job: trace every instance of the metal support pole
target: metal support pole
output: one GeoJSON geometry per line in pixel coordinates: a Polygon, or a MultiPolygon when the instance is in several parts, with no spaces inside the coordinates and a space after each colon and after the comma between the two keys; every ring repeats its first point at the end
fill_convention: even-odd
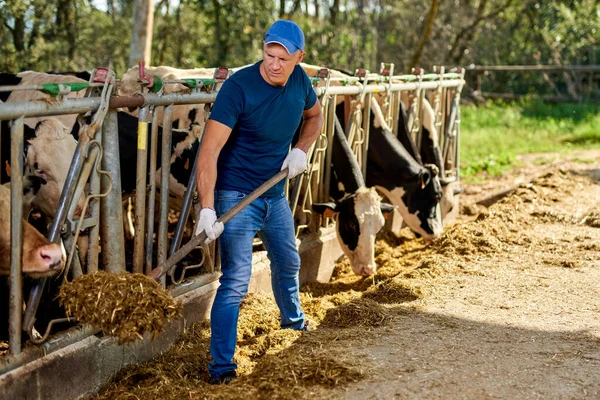
{"type": "MultiPolygon", "coordinates": [[[[100,203],[99,199],[94,199],[89,206],[90,213],[90,217],[95,223],[89,230],[88,241],[89,239],[87,259],[87,274],[98,271],[99,238],[100,226],[100,203]]],[[[100,193],[100,177],[94,168],[90,178],[90,194],[96,195],[100,193]]],[[[95,135],[95,139],[102,143],[102,130],[98,130],[95,135]]],[[[99,153],[95,153],[94,161],[99,155],[99,153]]]]}
{"type": "MultiPolygon", "coordinates": [[[[163,115],[163,129],[161,163],[161,181],[159,221],[158,240],[158,264],[162,265],[167,261],[168,222],[169,204],[168,206],[169,194],[169,181],[170,169],[171,147],[172,104],[165,108],[163,115]]],[[[161,282],[164,288],[166,283],[166,279],[163,275],[161,282]]]]}
{"type": "MultiPolygon", "coordinates": [[[[364,137],[362,145],[362,164],[361,168],[362,170],[363,178],[366,182],[366,176],[368,155],[369,139],[370,131],[371,103],[372,93],[368,93],[365,97],[363,112],[363,133],[364,137]]],[[[391,103],[393,107],[393,100],[391,103]]]]}
{"type": "Polygon", "coordinates": [[[331,176],[332,149],[334,126],[337,99],[337,95],[333,95],[328,104],[327,131],[327,146],[325,158],[325,164],[322,172],[325,180],[321,180],[323,186],[322,187],[321,195],[318,201],[323,202],[329,201],[330,192],[331,176]]]}
{"type": "MultiPolygon", "coordinates": [[[[74,156],[71,162],[57,208],[56,214],[49,229],[48,238],[50,242],[56,242],[61,229],[65,221],[76,187],[81,171],[84,160],[85,147],[88,141],[84,139],[87,135],[81,137],[76,148],[74,156]]],[[[39,306],[46,280],[46,278],[41,278],[37,280],[30,293],[25,312],[23,323],[23,329],[31,333],[35,319],[35,315],[39,306]]]]}
{"type": "Polygon", "coordinates": [[[180,214],[173,237],[172,236],[171,245],[169,251],[169,257],[180,247],[186,223],[191,209],[193,196],[196,188],[196,181],[195,177],[201,141],[200,141],[194,160],[189,181],[184,195],[182,208],[180,214]]]}
{"type": "Polygon", "coordinates": [[[9,323],[9,353],[15,356],[21,354],[21,333],[23,297],[22,292],[22,250],[23,228],[23,171],[24,163],[22,154],[24,145],[24,117],[19,117],[14,123],[11,129],[11,204],[10,247],[11,251],[10,272],[9,323]]]}
{"type": "MultiPolygon", "coordinates": [[[[102,146],[104,150],[101,167],[110,174],[112,181],[112,190],[106,197],[101,199],[100,205],[101,213],[100,230],[101,234],[102,264],[106,271],[117,273],[125,269],[124,239],[121,184],[119,150],[117,111],[111,110],[107,114],[103,124],[102,146]]],[[[108,188],[110,183],[108,177],[101,177],[101,189],[104,194],[108,188]]]]}
{"type": "Polygon", "coordinates": [[[147,213],[146,253],[145,272],[147,275],[152,271],[153,261],[154,220],[155,214],[156,184],[156,173],[157,155],[158,133],[158,125],[159,125],[157,108],[154,108],[152,115],[152,126],[150,150],[149,181],[149,187],[147,213]]]}
{"type": "Polygon", "coordinates": [[[147,166],[147,145],[148,121],[149,106],[144,106],[139,110],[138,121],[137,153],[136,174],[135,217],[135,234],[134,238],[133,273],[143,273],[144,251],[144,243],[146,204],[146,188],[147,166]]]}

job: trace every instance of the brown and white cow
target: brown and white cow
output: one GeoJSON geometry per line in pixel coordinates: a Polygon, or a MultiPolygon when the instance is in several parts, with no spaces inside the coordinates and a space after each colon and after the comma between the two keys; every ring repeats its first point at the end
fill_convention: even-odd
{"type": "MultiPolygon", "coordinates": [[[[32,204],[50,217],[55,216],[63,188],[65,184],[69,168],[77,146],[77,143],[70,130],[55,118],[47,118],[38,123],[35,129],[35,137],[28,140],[26,147],[26,172],[44,179],[47,183],[41,187],[32,204]]],[[[80,214],[82,208],[84,204],[84,199],[80,197],[76,214],[80,214]]]]}
{"type": "MultiPolygon", "coordinates": [[[[45,83],[84,83],[89,81],[69,75],[61,75],[51,74],[33,71],[24,71],[14,75],[15,74],[0,73],[0,85],[18,85],[22,86],[35,85],[39,85],[45,83]]],[[[4,102],[17,102],[38,101],[53,102],[53,97],[39,90],[16,90],[11,92],[0,92],[0,99],[4,102]]],[[[70,127],[74,126],[77,118],[77,114],[69,114],[54,117],[63,123],[63,125],[70,127]]],[[[25,119],[24,123],[33,128],[41,121],[49,117],[30,117],[25,119]]],[[[85,96],[85,91],[81,90],[68,93],[65,97],[71,99],[81,98],[85,96]]]]}
{"type": "MultiPolygon", "coordinates": [[[[31,225],[23,219],[22,272],[34,278],[46,277],[59,273],[65,265],[59,245],[52,243],[31,225]]],[[[10,222],[11,214],[10,189],[5,185],[0,185],[0,225],[3,229],[0,229],[0,275],[9,275],[10,271],[10,222]]],[[[30,198],[39,187],[42,181],[37,178],[24,177],[24,198],[30,198]]]]}

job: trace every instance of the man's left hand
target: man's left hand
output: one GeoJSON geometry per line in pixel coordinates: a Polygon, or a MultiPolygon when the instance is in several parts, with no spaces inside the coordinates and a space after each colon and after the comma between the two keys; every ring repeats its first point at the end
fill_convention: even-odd
{"type": "Polygon", "coordinates": [[[293,148],[287,156],[284,161],[281,170],[288,168],[288,179],[291,179],[303,172],[307,169],[307,157],[306,153],[302,150],[298,148],[293,148]]]}

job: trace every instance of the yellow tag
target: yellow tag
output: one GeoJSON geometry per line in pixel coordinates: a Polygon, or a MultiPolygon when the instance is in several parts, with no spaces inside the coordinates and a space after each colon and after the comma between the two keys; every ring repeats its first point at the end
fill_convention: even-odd
{"type": "Polygon", "coordinates": [[[146,122],[138,122],[138,141],[137,148],[141,150],[145,150],[146,148],[148,126],[147,128],[148,123],[146,122]]]}
{"type": "Polygon", "coordinates": [[[373,90],[373,93],[379,93],[379,89],[375,87],[373,90]]]}

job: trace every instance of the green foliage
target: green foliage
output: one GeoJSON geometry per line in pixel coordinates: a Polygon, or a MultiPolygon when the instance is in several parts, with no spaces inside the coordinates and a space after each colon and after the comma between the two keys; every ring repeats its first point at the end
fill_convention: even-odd
{"type": "Polygon", "coordinates": [[[497,102],[485,107],[463,106],[461,113],[461,173],[465,176],[471,176],[484,171],[492,175],[497,175],[517,163],[519,154],[541,152],[561,152],[576,148],[588,148],[597,147],[600,143],[600,105],[594,104],[550,104],[531,99],[509,104],[497,102]]]}

